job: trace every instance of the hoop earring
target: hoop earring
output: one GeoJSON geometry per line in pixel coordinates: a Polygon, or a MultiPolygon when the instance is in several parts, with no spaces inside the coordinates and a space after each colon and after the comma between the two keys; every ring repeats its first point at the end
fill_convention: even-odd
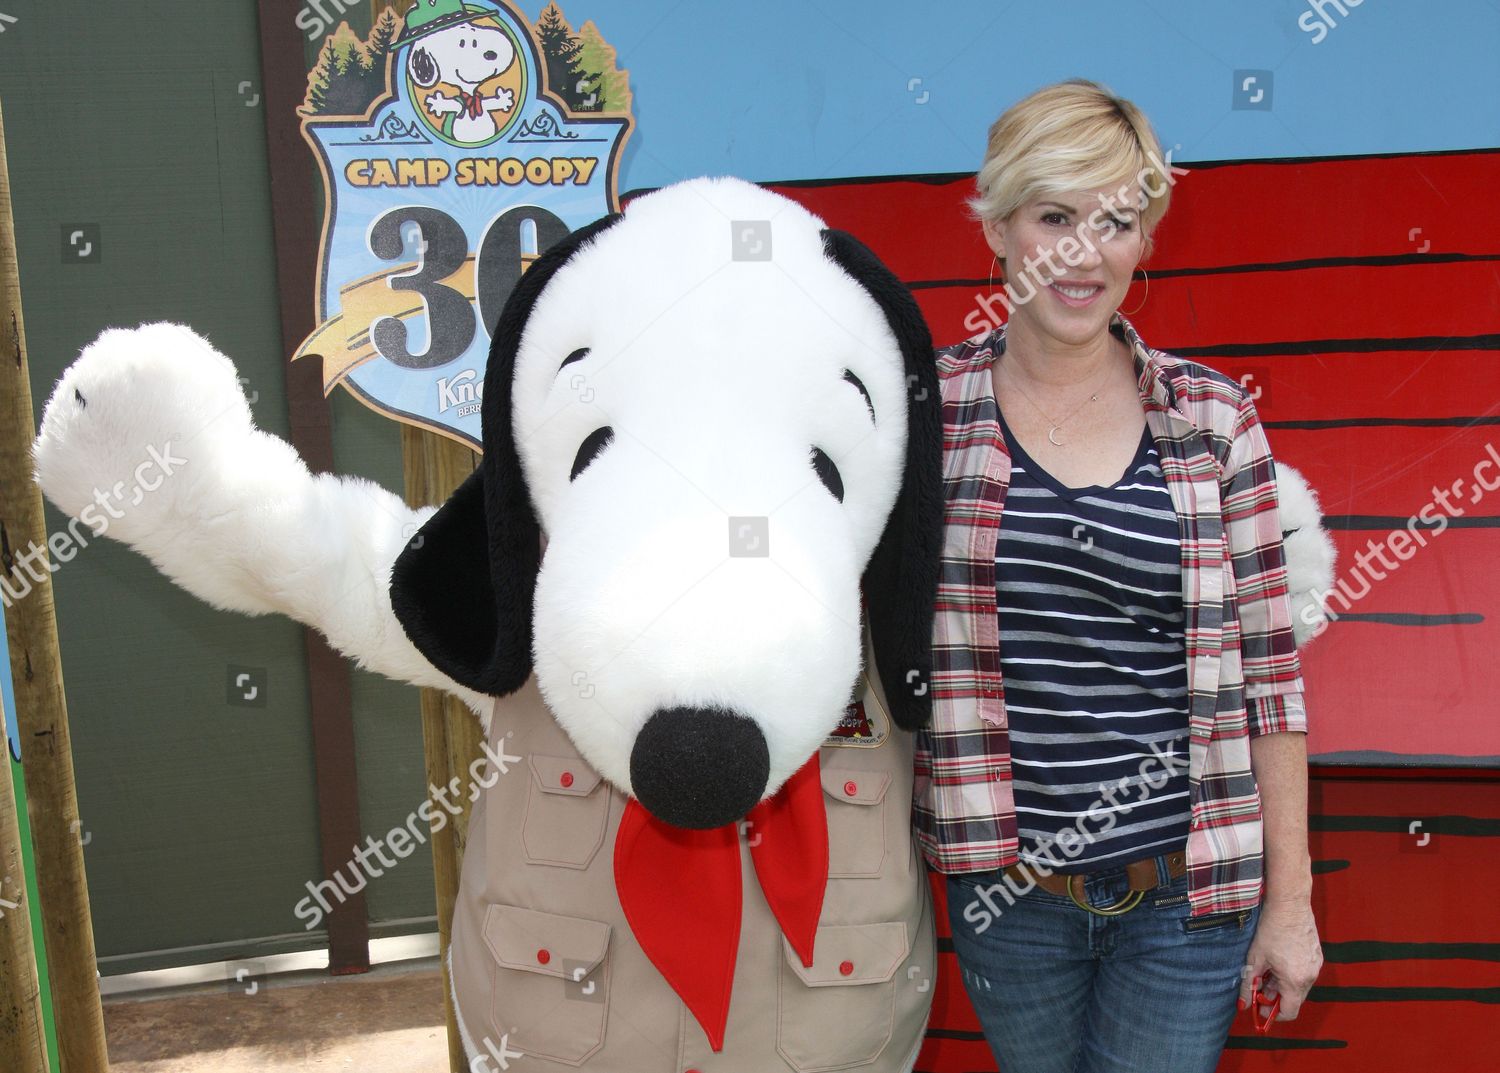
{"type": "Polygon", "coordinates": [[[999,266],[998,254],[992,254],[992,264],[989,271],[988,288],[991,295],[994,293],[994,276],[995,268],[999,266]]]}
{"type": "Polygon", "coordinates": [[[1129,316],[1139,312],[1144,305],[1149,294],[1149,276],[1146,269],[1142,269],[1143,280],[1145,281],[1146,287],[1141,300],[1136,309],[1126,313],[1122,310],[1119,311],[1122,315],[1129,316]]]}

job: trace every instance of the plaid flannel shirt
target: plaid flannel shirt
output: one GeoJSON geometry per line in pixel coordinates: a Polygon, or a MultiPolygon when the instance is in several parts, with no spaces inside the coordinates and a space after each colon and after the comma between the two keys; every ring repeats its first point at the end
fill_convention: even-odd
{"type": "MultiPolygon", "coordinates": [[[[1126,319],[1116,314],[1109,328],[1133,349],[1140,397],[1179,522],[1189,694],[1190,824],[1187,846],[1190,903],[1193,915],[1244,909],[1259,903],[1263,887],[1262,813],[1251,766],[1250,739],[1261,734],[1307,730],[1299,660],[1292,629],[1273,460],[1252,400],[1239,383],[1222,373],[1147,347],[1126,319]]],[[[1011,468],[990,377],[993,360],[1005,327],[936,351],[944,408],[945,538],[934,628],[933,722],[916,737],[914,823],[927,861],[942,872],[986,871],[1016,863],[1018,836],[998,638],[995,551],[1011,468]]]]}

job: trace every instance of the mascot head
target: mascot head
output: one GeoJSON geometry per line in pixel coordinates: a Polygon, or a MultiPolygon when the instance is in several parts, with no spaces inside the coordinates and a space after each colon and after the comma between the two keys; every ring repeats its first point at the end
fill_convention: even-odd
{"type": "Polygon", "coordinates": [[[658,190],[555,244],[524,274],[494,328],[482,402],[484,452],[480,467],[427,522],[395,563],[392,605],[413,642],[437,667],[462,684],[499,697],[517,690],[533,675],[551,711],[590,765],[669,825],[704,829],[735,821],[785,783],[833,731],[859,677],[865,620],[895,723],[914,730],[930,715],[931,629],[942,533],[941,406],[930,338],[914,299],[866,247],[784,198],[735,179],[698,179],[658,190]]]}

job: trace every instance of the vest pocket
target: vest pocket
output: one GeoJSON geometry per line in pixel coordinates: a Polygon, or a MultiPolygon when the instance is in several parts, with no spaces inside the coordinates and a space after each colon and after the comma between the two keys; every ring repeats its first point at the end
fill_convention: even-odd
{"type": "Polygon", "coordinates": [[[820,925],[815,941],[813,966],[807,967],[783,937],[783,956],[778,989],[778,1052],[797,1073],[819,1073],[872,1063],[886,1048],[894,1031],[896,971],[910,956],[910,938],[905,922],[884,922],[855,925],[820,925]]]}
{"type": "MultiPolygon", "coordinates": [[[[491,1022],[497,1031],[508,1034],[508,1047],[526,1054],[579,1066],[602,1046],[608,1005],[609,969],[606,953],[611,928],[608,923],[495,903],[486,908],[484,940],[496,962],[491,1022]]],[[[483,1051],[485,1043],[476,1039],[475,1044],[483,1051]]]]}
{"type": "Polygon", "coordinates": [[[825,794],[829,847],[829,878],[875,878],[880,875],[886,854],[885,796],[891,777],[890,772],[831,767],[821,767],[821,781],[825,794]]]}
{"type": "Polygon", "coordinates": [[[579,869],[587,868],[602,845],[608,820],[611,795],[607,786],[601,786],[601,777],[577,757],[533,753],[527,756],[530,779],[521,833],[522,849],[527,862],[579,869]]]}

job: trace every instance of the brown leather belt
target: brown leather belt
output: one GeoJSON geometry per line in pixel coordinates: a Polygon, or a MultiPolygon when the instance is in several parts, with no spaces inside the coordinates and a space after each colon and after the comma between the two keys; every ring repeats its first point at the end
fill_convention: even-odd
{"type": "MultiPolygon", "coordinates": [[[[1125,870],[1129,888],[1127,893],[1112,906],[1095,907],[1087,900],[1084,883],[1090,876],[1104,873],[1077,873],[1069,875],[1054,873],[1043,875],[1021,862],[1002,869],[1002,874],[1010,876],[1015,882],[1023,885],[1029,881],[1044,890],[1059,896],[1069,897],[1079,907],[1100,916],[1115,916],[1127,912],[1140,902],[1145,892],[1155,889],[1160,883],[1155,857],[1127,863],[1125,870]]],[[[1179,878],[1186,873],[1185,850],[1165,855],[1169,879],[1179,878]]]]}

